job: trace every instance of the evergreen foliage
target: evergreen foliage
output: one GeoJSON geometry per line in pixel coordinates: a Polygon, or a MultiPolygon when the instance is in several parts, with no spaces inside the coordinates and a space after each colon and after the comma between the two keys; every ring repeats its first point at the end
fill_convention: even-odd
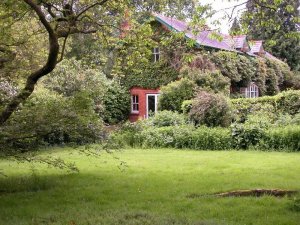
{"type": "Polygon", "coordinates": [[[172,82],[165,86],[161,87],[161,94],[159,100],[159,108],[162,110],[167,110],[181,112],[181,106],[183,101],[186,100],[193,98],[196,86],[194,82],[186,78],[185,78],[180,79],[180,80],[172,82]]]}
{"type": "Polygon", "coordinates": [[[258,1],[248,1],[246,11],[242,16],[242,21],[243,27],[250,39],[259,40],[265,40],[265,49],[270,52],[275,56],[283,60],[286,60],[290,67],[294,70],[300,70],[300,47],[299,22],[299,14],[298,10],[300,5],[299,1],[291,0],[270,0],[268,1],[260,0],[258,1]]]}

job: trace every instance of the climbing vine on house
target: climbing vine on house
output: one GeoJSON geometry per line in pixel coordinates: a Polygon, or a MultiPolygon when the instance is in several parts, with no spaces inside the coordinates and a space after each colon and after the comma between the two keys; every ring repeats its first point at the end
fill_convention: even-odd
{"type": "Polygon", "coordinates": [[[126,75],[122,80],[123,85],[127,87],[128,89],[132,87],[136,86],[144,88],[149,88],[154,89],[167,84],[177,79],[179,75],[179,71],[178,71],[169,65],[165,63],[145,63],[141,65],[140,66],[140,70],[135,70],[131,69],[126,71],[126,75]]]}

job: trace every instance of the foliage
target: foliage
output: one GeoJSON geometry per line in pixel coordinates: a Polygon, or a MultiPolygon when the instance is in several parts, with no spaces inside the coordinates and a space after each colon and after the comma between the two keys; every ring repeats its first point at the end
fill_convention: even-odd
{"type": "Polygon", "coordinates": [[[117,80],[108,80],[105,75],[97,70],[92,68],[81,61],[71,58],[72,59],[67,59],[57,66],[50,76],[43,80],[43,86],[66,97],[70,97],[82,92],[88,95],[94,102],[94,110],[106,123],[113,124],[123,121],[127,118],[129,112],[130,100],[129,92],[125,88],[121,86],[117,80]]]}
{"type": "Polygon", "coordinates": [[[11,148],[34,148],[42,144],[51,145],[68,143],[81,144],[99,141],[102,135],[102,123],[94,110],[94,104],[87,93],[81,92],[71,97],[67,98],[44,89],[40,88],[21,109],[14,113],[11,118],[5,126],[1,127],[1,138],[0,136],[2,150],[8,150],[11,148]]]}
{"type": "Polygon", "coordinates": [[[300,108],[299,106],[300,98],[300,90],[291,90],[282,92],[275,96],[266,96],[252,99],[248,98],[232,99],[231,102],[233,109],[234,114],[237,115],[238,121],[245,121],[250,113],[254,113],[258,110],[265,108],[265,112],[276,114],[287,114],[294,115],[298,113],[300,108]]]}
{"type": "Polygon", "coordinates": [[[191,109],[189,113],[189,118],[197,125],[206,125],[211,127],[216,126],[227,126],[231,123],[230,107],[229,103],[226,98],[222,95],[209,93],[201,90],[193,100],[191,109]]]}
{"type": "Polygon", "coordinates": [[[231,125],[232,138],[233,146],[234,147],[238,149],[246,149],[250,147],[250,146],[254,146],[258,144],[261,139],[264,135],[264,128],[261,123],[255,124],[247,123],[243,124],[235,123],[231,125]]]}
{"type": "Polygon", "coordinates": [[[179,75],[178,71],[162,62],[158,62],[160,63],[145,63],[137,65],[138,70],[127,70],[124,77],[122,79],[122,84],[128,88],[128,89],[135,86],[145,88],[157,88],[163,85],[166,85],[171,82],[177,79],[179,75]]]}
{"type": "Polygon", "coordinates": [[[133,123],[127,122],[123,124],[122,123],[121,129],[111,133],[107,139],[104,145],[104,148],[109,149],[117,149],[125,147],[133,147],[138,146],[140,145],[139,136],[143,129],[143,125],[140,120],[135,123],[133,123]]]}
{"type": "Polygon", "coordinates": [[[242,78],[241,75],[238,70],[237,66],[239,61],[238,55],[235,53],[222,51],[218,51],[211,54],[211,58],[212,62],[214,62],[217,68],[221,71],[222,75],[227,77],[230,78],[231,82],[237,82],[241,81],[242,78]]]}
{"type": "Polygon", "coordinates": [[[158,112],[153,116],[145,121],[144,123],[148,126],[162,127],[169,126],[180,126],[186,124],[186,119],[183,115],[176,112],[164,110],[158,112]]]}
{"type": "Polygon", "coordinates": [[[92,68],[81,61],[74,58],[70,58],[62,61],[51,74],[51,75],[42,80],[44,86],[50,90],[54,91],[64,96],[69,97],[82,91],[90,94],[96,104],[101,101],[106,92],[108,81],[103,73],[98,70],[92,68]]]}
{"type": "MultiPolygon", "coordinates": [[[[123,145],[128,146],[132,146],[136,147],[139,146],[145,148],[154,148],[156,147],[161,148],[165,147],[184,148],[204,150],[223,150],[232,148],[230,140],[231,140],[230,132],[228,129],[220,128],[216,128],[200,127],[196,129],[190,125],[182,125],[180,126],[152,127],[146,128],[141,131],[135,134],[134,144],[129,142],[124,137],[123,141],[123,145]]],[[[120,135],[124,135],[121,132],[120,135]]]]}
{"type": "Polygon", "coordinates": [[[161,94],[159,100],[159,107],[161,110],[165,110],[176,111],[181,112],[181,105],[184,100],[186,100],[191,99],[194,95],[195,88],[196,86],[194,82],[186,78],[182,78],[182,79],[172,82],[165,86],[161,87],[161,94]]]}
{"type": "Polygon", "coordinates": [[[265,44],[265,48],[275,56],[283,60],[286,60],[290,67],[294,70],[299,70],[300,66],[299,61],[300,63],[300,38],[298,30],[299,22],[299,15],[298,11],[299,7],[299,1],[289,0],[270,0],[268,1],[261,0],[257,1],[248,1],[245,13],[243,13],[241,21],[243,26],[244,31],[248,34],[250,39],[262,40],[266,40],[265,44]]]}
{"type": "Polygon", "coordinates": [[[104,108],[103,113],[104,114],[100,115],[106,123],[111,124],[115,124],[123,121],[127,119],[130,111],[130,97],[129,92],[116,81],[113,81],[108,87],[108,89],[103,99],[104,108]]]}
{"type": "Polygon", "coordinates": [[[229,34],[235,36],[233,35],[237,35],[241,33],[241,26],[240,22],[237,18],[236,16],[233,21],[232,25],[229,31],[229,34]]]}
{"type": "Polygon", "coordinates": [[[16,86],[14,86],[9,82],[8,81],[3,79],[2,81],[0,78],[0,111],[3,105],[8,102],[11,98],[15,96],[18,90],[16,86]]]}
{"type": "Polygon", "coordinates": [[[199,69],[195,68],[191,68],[187,67],[186,69],[182,70],[181,74],[183,74],[181,76],[185,77],[195,82],[200,89],[205,91],[217,93],[222,93],[228,96],[230,91],[230,79],[226,77],[223,76],[218,70],[214,71],[206,71],[204,72],[199,69]]]}
{"type": "Polygon", "coordinates": [[[259,146],[259,148],[263,148],[273,150],[285,150],[296,151],[300,151],[300,126],[290,125],[291,126],[277,127],[273,128],[266,131],[265,134],[260,141],[259,146]]]}
{"type": "Polygon", "coordinates": [[[182,109],[183,114],[188,115],[188,114],[190,111],[192,107],[193,100],[187,100],[183,101],[183,102],[181,106],[181,111],[182,109]]]}

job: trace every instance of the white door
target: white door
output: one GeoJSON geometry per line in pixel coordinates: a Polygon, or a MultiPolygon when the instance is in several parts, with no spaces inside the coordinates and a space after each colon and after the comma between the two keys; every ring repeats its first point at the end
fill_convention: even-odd
{"type": "Polygon", "coordinates": [[[146,113],[146,118],[149,118],[149,116],[153,115],[157,112],[158,100],[159,94],[147,94],[146,97],[146,108],[147,106],[146,113]]]}

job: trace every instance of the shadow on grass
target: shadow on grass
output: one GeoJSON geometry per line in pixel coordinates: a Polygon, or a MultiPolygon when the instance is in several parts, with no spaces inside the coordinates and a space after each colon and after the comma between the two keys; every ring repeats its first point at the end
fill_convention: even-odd
{"type": "Polygon", "coordinates": [[[35,192],[44,190],[48,190],[54,187],[58,184],[59,177],[55,176],[53,177],[45,176],[41,176],[34,173],[30,174],[32,175],[28,175],[13,177],[9,177],[1,178],[0,181],[0,195],[4,195],[13,193],[26,192],[35,192]]]}

